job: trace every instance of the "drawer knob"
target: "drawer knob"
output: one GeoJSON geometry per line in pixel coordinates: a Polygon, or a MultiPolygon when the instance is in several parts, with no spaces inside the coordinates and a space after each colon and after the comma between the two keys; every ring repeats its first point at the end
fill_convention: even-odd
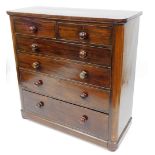
{"type": "Polygon", "coordinates": [[[79,53],[79,57],[83,59],[86,58],[87,54],[87,52],[85,50],[81,49],[79,53]]]}
{"type": "Polygon", "coordinates": [[[80,79],[84,79],[88,77],[88,73],[86,71],[82,71],[80,74],[80,79]]]}
{"type": "Polygon", "coordinates": [[[85,32],[79,32],[79,37],[82,41],[83,40],[87,38],[87,33],[85,32]]]}
{"type": "Polygon", "coordinates": [[[33,52],[37,52],[39,48],[38,45],[38,44],[33,43],[31,46],[33,52]]]}
{"type": "Polygon", "coordinates": [[[84,99],[88,97],[88,93],[86,92],[81,92],[83,93],[79,96],[83,99],[84,99]]]}
{"type": "Polygon", "coordinates": [[[37,28],[36,26],[30,26],[29,28],[30,32],[35,33],[36,33],[38,29],[37,28]]]}
{"type": "Polygon", "coordinates": [[[38,86],[38,87],[42,85],[43,83],[43,81],[41,80],[36,81],[38,82],[34,82],[34,85],[38,86]]]}
{"type": "Polygon", "coordinates": [[[41,108],[44,106],[44,102],[40,101],[40,102],[36,104],[36,107],[41,108]]]}
{"type": "Polygon", "coordinates": [[[88,116],[84,115],[80,118],[80,120],[83,124],[84,123],[88,120],[88,116]]]}
{"type": "Polygon", "coordinates": [[[34,62],[32,65],[33,68],[35,69],[39,69],[40,65],[40,63],[38,62],[34,62]]]}

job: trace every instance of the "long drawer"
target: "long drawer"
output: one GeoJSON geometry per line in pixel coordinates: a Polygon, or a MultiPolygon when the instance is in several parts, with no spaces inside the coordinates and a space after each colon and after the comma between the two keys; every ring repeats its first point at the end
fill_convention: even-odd
{"type": "Polygon", "coordinates": [[[111,69],[100,67],[91,66],[86,64],[75,63],[65,60],[55,59],[44,57],[33,55],[26,54],[20,53],[21,54],[17,54],[18,63],[19,67],[25,68],[31,70],[40,72],[48,74],[53,76],[71,80],[83,83],[86,83],[91,85],[95,85],[101,87],[110,88],[111,86],[111,69]]]}
{"type": "Polygon", "coordinates": [[[57,41],[46,39],[38,38],[34,38],[26,36],[16,35],[16,43],[17,51],[20,52],[32,53],[57,57],[74,60],[90,63],[107,66],[111,67],[111,50],[106,48],[101,48],[99,47],[97,48],[84,45],[81,44],[81,45],[76,44],[68,43],[57,41]]]}
{"type": "Polygon", "coordinates": [[[22,70],[21,69],[19,73],[20,77],[20,81],[19,81],[21,86],[30,91],[38,93],[43,95],[48,96],[55,98],[78,105],[92,109],[102,112],[109,113],[110,92],[104,90],[77,84],[69,82],[69,81],[62,80],[55,78],[53,78],[39,74],[34,73],[22,70]]]}
{"type": "Polygon", "coordinates": [[[70,104],[57,100],[43,96],[28,92],[23,90],[23,101],[22,105],[23,111],[27,112],[32,113],[40,117],[48,120],[52,122],[60,124],[75,130],[77,130],[90,135],[101,139],[108,140],[108,115],[97,112],[70,104]]]}

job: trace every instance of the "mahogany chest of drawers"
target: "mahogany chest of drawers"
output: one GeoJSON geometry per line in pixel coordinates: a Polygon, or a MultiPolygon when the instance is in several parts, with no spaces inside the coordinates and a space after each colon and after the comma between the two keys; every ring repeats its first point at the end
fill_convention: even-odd
{"type": "Polygon", "coordinates": [[[36,8],[27,8],[7,12],[10,16],[13,39],[18,78],[22,105],[22,114],[23,118],[27,118],[43,124],[47,125],[65,132],[106,147],[112,151],[116,150],[129,126],[131,122],[132,104],[135,72],[136,54],[138,36],[139,22],[139,17],[142,12],[116,11],[92,10],[57,8],[36,8]]]}

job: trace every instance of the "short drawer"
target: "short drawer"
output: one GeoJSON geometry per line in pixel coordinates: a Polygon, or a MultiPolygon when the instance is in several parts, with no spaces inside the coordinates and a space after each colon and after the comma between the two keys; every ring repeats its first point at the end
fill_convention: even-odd
{"type": "Polygon", "coordinates": [[[85,42],[87,43],[101,45],[111,45],[112,43],[112,26],[102,25],[95,25],[91,24],[89,25],[85,24],[69,23],[65,22],[63,23],[58,23],[58,38],[61,39],[71,41],[85,42]]]}
{"type": "Polygon", "coordinates": [[[101,67],[91,66],[86,64],[74,63],[70,61],[66,60],[55,59],[44,57],[33,55],[26,54],[20,53],[21,54],[17,54],[18,63],[19,67],[25,68],[31,70],[44,73],[49,75],[61,78],[79,82],[100,87],[109,88],[111,87],[111,69],[101,67]]]}
{"type": "Polygon", "coordinates": [[[106,140],[108,139],[108,115],[97,112],[84,108],[80,107],[50,98],[25,91],[23,91],[23,103],[22,107],[24,111],[35,114],[36,115],[40,117],[48,120],[52,122],[57,123],[75,130],[80,131],[86,134],[88,134],[95,137],[106,140]]]}
{"type": "Polygon", "coordinates": [[[24,34],[40,37],[53,38],[55,38],[55,21],[51,21],[43,19],[38,19],[22,17],[14,17],[14,25],[15,33],[24,34]]]}
{"type": "Polygon", "coordinates": [[[99,48],[91,47],[84,45],[78,45],[69,43],[65,43],[57,41],[46,39],[40,39],[29,37],[25,37],[17,35],[16,38],[16,43],[17,51],[22,52],[32,53],[46,55],[50,56],[59,57],[67,59],[75,60],[89,63],[107,66],[111,66],[111,50],[107,48],[99,48]]]}
{"type": "Polygon", "coordinates": [[[30,91],[34,92],[51,97],[78,105],[92,109],[94,109],[94,110],[106,113],[110,113],[109,112],[110,92],[101,89],[97,89],[92,87],[89,87],[84,85],[73,83],[68,81],[55,78],[53,78],[39,74],[34,73],[22,70],[21,69],[19,73],[20,77],[20,82],[19,82],[22,87],[30,91]]]}

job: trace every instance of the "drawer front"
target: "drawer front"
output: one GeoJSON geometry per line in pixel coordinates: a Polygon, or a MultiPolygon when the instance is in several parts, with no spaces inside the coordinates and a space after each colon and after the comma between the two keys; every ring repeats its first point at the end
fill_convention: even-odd
{"type": "Polygon", "coordinates": [[[30,35],[40,37],[55,38],[55,23],[56,22],[42,19],[40,19],[26,18],[20,17],[14,17],[14,24],[15,32],[17,33],[30,35]]]}
{"type": "Polygon", "coordinates": [[[32,93],[25,91],[23,91],[23,104],[22,106],[24,111],[29,112],[30,112],[48,120],[65,126],[75,130],[77,130],[95,137],[106,140],[108,139],[108,115],[107,115],[80,107],[70,104],[57,100],[56,100],[32,93]]]}
{"type": "Polygon", "coordinates": [[[16,40],[17,46],[17,50],[22,52],[26,52],[40,54],[63,58],[86,62],[95,64],[107,66],[111,66],[111,51],[108,49],[102,48],[98,48],[81,45],[75,45],[67,43],[63,43],[46,39],[41,39],[26,37],[18,36],[18,34],[16,40]]]}
{"type": "Polygon", "coordinates": [[[85,107],[96,110],[102,112],[108,113],[109,111],[109,107],[110,93],[109,91],[105,91],[101,89],[97,89],[92,87],[90,87],[83,85],[75,84],[68,81],[58,79],[54,78],[50,78],[50,77],[39,74],[29,72],[20,70],[20,85],[26,89],[30,91],[38,93],[43,95],[48,96],[62,100],[68,102],[72,103],[85,107]]]}
{"type": "Polygon", "coordinates": [[[58,35],[59,39],[67,40],[72,41],[84,42],[92,44],[103,45],[111,45],[112,43],[112,27],[101,25],[83,25],[72,23],[58,23],[58,35]]]}
{"type": "Polygon", "coordinates": [[[85,83],[92,85],[97,85],[95,86],[110,88],[111,80],[111,70],[106,68],[98,67],[92,67],[92,66],[75,63],[70,62],[66,60],[58,60],[45,57],[44,57],[33,55],[24,54],[20,53],[21,54],[17,54],[18,63],[19,67],[20,67],[48,74],[52,76],[68,79],[80,82],[85,83]]]}

